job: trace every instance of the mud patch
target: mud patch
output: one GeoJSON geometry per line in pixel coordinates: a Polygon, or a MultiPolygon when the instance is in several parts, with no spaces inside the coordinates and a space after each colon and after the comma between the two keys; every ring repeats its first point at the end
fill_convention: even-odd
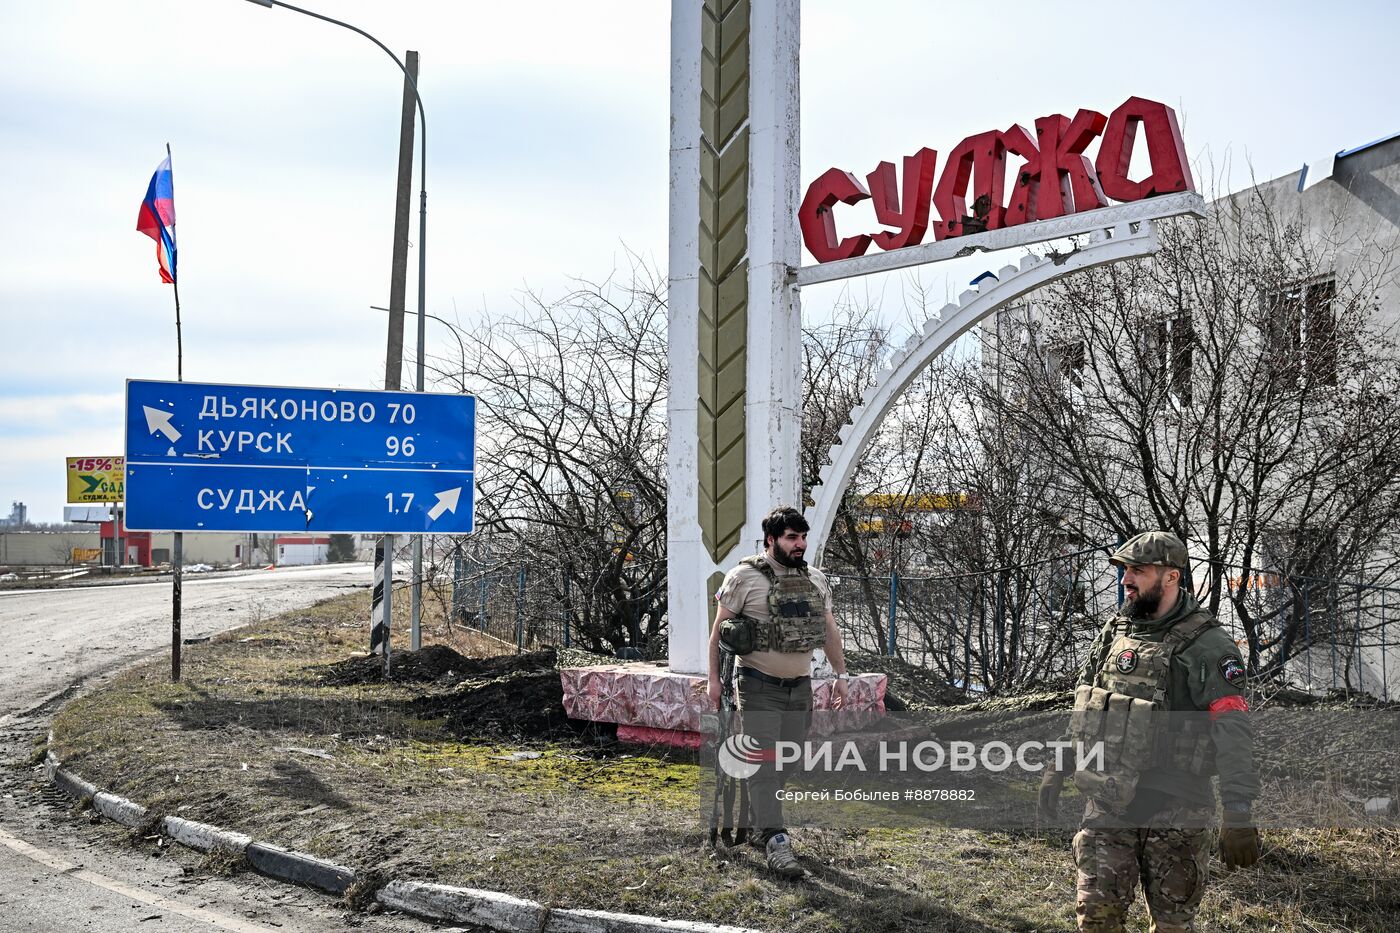
{"type": "Polygon", "coordinates": [[[972,700],[962,691],[949,685],[935,672],[898,658],[857,651],[847,651],[846,660],[850,670],[871,673],[884,673],[887,678],[886,707],[893,711],[934,709],[967,704],[972,700]]]}
{"type": "MultiPolygon", "coordinates": [[[[461,675],[466,671],[469,660],[457,651],[445,645],[431,645],[416,651],[396,651],[391,657],[390,681],[402,683],[428,683],[461,675]]],[[[321,684],[327,686],[348,686],[383,683],[385,679],[383,673],[383,657],[378,655],[362,655],[327,664],[312,667],[306,672],[321,684]]]]}
{"type": "Polygon", "coordinates": [[[462,680],[448,692],[421,697],[412,703],[413,714],[424,719],[443,719],[445,730],[460,738],[509,738],[518,739],[553,737],[572,732],[563,704],[562,684],[553,649],[516,656],[506,656],[475,661],[462,680]]]}

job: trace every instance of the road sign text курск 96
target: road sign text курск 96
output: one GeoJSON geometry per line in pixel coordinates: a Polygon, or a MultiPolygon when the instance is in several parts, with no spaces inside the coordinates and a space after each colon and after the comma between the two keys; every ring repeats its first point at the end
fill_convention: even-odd
{"type": "Polygon", "coordinates": [[[378,533],[470,533],[473,527],[475,398],[465,395],[248,386],[128,380],[126,416],[126,481],[128,527],[138,530],[205,531],[304,531],[378,533]]]}

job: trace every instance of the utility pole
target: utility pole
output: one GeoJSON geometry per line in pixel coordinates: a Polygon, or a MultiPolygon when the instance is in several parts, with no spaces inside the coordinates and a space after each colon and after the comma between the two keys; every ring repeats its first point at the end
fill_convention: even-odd
{"type": "MultiPolygon", "coordinates": [[[[385,390],[399,390],[401,386],[409,221],[411,204],[416,92],[419,58],[417,51],[407,51],[405,58],[405,78],[401,125],[391,280],[385,385],[385,390]]],[[[376,557],[374,597],[372,608],[370,650],[374,653],[382,644],[385,678],[389,676],[391,665],[391,625],[394,535],[383,535],[376,557]]]]}
{"type": "MultiPolygon", "coordinates": [[[[411,178],[411,158],[413,146],[412,112],[416,104],[421,127],[418,259],[418,328],[419,390],[422,391],[425,324],[426,238],[426,117],[417,86],[418,53],[410,51],[403,62],[378,39],[352,24],[278,0],[250,0],[258,5],[269,8],[279,7],[348,29],[370,41],[393,60],[405,76],[404,106],[401,130],[400,164],[391,290],[391,307],[386,368],[386,389],[398,391],[401,387],[403,296],[407,253],[407,201],[411,178]]],[[[384,535],[376,555],[376,592],[372,612],[371,654],[381,642],[384,650],[386,677],[390,666],[390,607],[392,596],[392,561],[393,535],[384,535]]]]}

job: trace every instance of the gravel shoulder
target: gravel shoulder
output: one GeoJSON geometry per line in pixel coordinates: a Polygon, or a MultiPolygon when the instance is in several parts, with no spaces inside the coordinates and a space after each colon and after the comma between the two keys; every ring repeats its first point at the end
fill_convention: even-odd
{"type": "MultiPolygon", "coordinates": [[[[160,662],[138,665],[65,707],[55,718],[55,753],[77,774],[163,814],[207,822],[350,865],[360,872],[497,890],[562,907],[586,907],[789,931],[886,930],[936,931],[1072,930],[1074,888],[1068,833],[988,832],[960,829],[800,830],[797,842],[812,875],[805,883],[781,883],[768,876],[755,849],[714,852],[706,844],[695,755],[618,746],[604,730],[568,723],[558,704],[557,658],[542,654],[514,657],[512,647],[426,617],[424,652],[398,655],[400,677],[384,682],[362,656],[369,602],[358,592],[264,621],[187,648],[184,682],[173,686],[160,662]]],[[[1400,911],[1400,834],[1375,831],[1267,832],[1265,861],[1255,869],[1217,879],[1209,891],[1202,917],[1219,930],[1391,930],[1400,911]]]]}

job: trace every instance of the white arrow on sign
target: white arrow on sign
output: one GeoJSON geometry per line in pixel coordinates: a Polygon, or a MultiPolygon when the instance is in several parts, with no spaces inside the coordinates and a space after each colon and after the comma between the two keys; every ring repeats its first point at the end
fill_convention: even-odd
{"type": "Polygon", "coordinates": [[[429,520],[437,520],[446,510],[455,513],[462,490],[462,486],[436,493],[437,503],[428,511],[429,520]]]}
{"type": "Polygon", "coordinates": [[[173,413],[147,406],[143,406],[149,432],[153,434],[159,431],[172,443],[177,442],[182,435],[171,423],[173,413]]]}

